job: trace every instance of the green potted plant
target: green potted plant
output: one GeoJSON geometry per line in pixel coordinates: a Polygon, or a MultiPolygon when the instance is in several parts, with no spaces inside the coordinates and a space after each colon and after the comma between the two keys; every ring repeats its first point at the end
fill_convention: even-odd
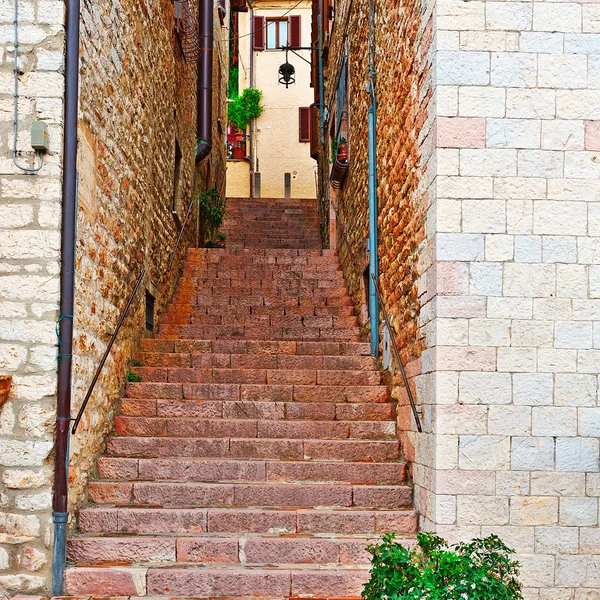
{"type": "Polygon", "coordinates": [[[370,580],[365,584],[362,596],[366,600],[522,600],[522,586],[518,579],[520,565],[510,558],[514,551],[504,545],[496,535],[449,547],[446,541],[432,533],[418,533],[416,548],[407,548],[396,542],[394,533],[384,535],[378,543],[366,547],[372,555],[370,580]]]}
{"type": "Polygon", "coordinates": [[[262,95],[262,91],[255,88],[245,88],[239,96],[235,97],[228,105],[228,118],[235,127],[242,132],[245,132],[248,125],[251,119],[260,117],[264,109],[261,103],[262,95]]]}
{"type": "Polygon", "coordinates": [[[219,229],[223,223],[226,216],[226,202],[219,192],[216,188],[211,188],[199,193],[200,219],[204,241],[206,247],[220,247],[224,246],[224,235],[219,233],[219,229]]]}

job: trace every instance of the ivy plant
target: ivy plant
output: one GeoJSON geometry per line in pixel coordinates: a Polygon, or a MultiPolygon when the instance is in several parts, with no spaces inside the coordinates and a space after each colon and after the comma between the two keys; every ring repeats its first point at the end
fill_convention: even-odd
{"type": "Polygon", "coordinates": [[[394,533],[383,535],[378,543],[366,546],[372,555],[370,577],[363,590],[363,600],[522,600],[518,563],[510,559],[514,551],[508,547],[495,535],[450,547],[445,540],[432,533],[417,533],[417,547],[408,549],[396,541],[394,533]]]}
{"type": "Polygon", "coordinates": [[[213,241],[226,216],[226,202],[219,192],[216,188],[212,188],[199,193],[200,219],[203,233],[207,242],[213,241]]]}
{"type": "Polygon", "coordinates": [[[258,118],[262,113],[264,109],[261,103],[262,95],[262,91],[255,88],[245,88],[241,95],[237,96],[232,102],[228,104],[228,117],[235,127],[241,131],[245,131],[249,123],[252,118],[258,118]]]}

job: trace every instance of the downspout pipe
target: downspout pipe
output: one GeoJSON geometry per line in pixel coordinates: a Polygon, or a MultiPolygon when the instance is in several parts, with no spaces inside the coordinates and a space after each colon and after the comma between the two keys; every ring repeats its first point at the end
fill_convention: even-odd
{"type": "Polygon", "coordinates": [[[369,256],[369,307],[371,352],[372,356],[379,356],[379,307],[373,275],[378,282],[379,278],[378,251],[378,213],[377,190],[376,128],[376,100],[371,79],[371,104],[368,110],[368,188],[369,210],[369,236],[368,240],[369,256]]]}
{"type": "Polygon", "coordinates": [[[199,34],[201,50],[197,64],[198,75],[197,80],[197,140],[195,161],[197,165],[210,154],[213,145],[212,134],[213,125],[212,120],[213,68],[213,43],[214,13],[213,0],[199,0],[199,34]]]}
{"type": "MultiPolygon", "coordinates": [[[[250,8],[249,16],[250,20],[250,29],[251,33],[250,40],[250,52],[249,75],[249,84],[252,89],[254,86],[254,42],[255,38],[254,25],[254,9],[252,0],[247,0],[250,8]]],[[[250,119],[249,143],[250,147],[249,153],[250,167],[250,183],[249,187],[250,191],[250,197],[254,198],[254,119],[250,119]]]]}
{"type": "Polygon", "coordinates": [[[68,481],[69,435],[71,416],[71,397],[75,264],[77,185],[77,145],[79,74],[80,0],[68,0],[66,19],[64,131],[63,154],[63,174],[62,193],[63,199],[61,245],[60,314],[58,326],[59,330],[57,411],[56,432],[55,475],[53,506],[54,539],[52,577],[52,591],[55,596],[62,595],[66,557],[66,539],[68,515],[68,481]]]}

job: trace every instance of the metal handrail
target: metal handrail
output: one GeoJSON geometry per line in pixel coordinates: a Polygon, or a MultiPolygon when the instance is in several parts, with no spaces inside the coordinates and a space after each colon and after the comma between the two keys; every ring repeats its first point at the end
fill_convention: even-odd
{"type": "MultiPolygon", "coordinates": [[[[384,319],[384,323],[388,330],[390,336],[394,358],[400,370],[407,393],[418,432],[422,432],[422,426],[412,391],[409,384],[404,365],[401,359],[399,351],[396,344],[395,335],[391,327],[390,323],[383,299],[377,280],[373,274],[371,274],[375,290],[384,319]]],[[[335,203],[331,201],[332,206],[336,215],[338,223],[342,233],[344,241],[350,254],[352,261],[356,266],[360,267],[353,250],[350,244],[344,224],[338,213],[335,203]]]]}
{"type": "Polygon", "coordinates": [[[186,216],[182,225],[174,248],[169,261],[168,265],[167,270],[170,270],[179,246],[185,227],[188,221],[189,217],[191,213],[191,210],[195,203],[193,198],[189,206],[187,211],[186,216]]]}
{"type": "Polygon", "coordinates": [[[112,335],[101,361],[96,371],[73,425],[72,433],[75,434],[84,412],[106,361],[113,345],[130,308],[134,298],[141,284],[146,268],[142,268],[137,280],[134,288],[128,299],[127,303],[120,317],[115,330],[112,335]]]}
{"type": "Polygon", "coordinates": [[[394,355],[397,363],[400,369],[403,380],[411,406],[418,432],[422,432],[422,428],[419,415],[416,406],[415,402],[401,358],[397,346],[394,333],[391,327],[377,280],[373,274],[371,274],[371,278],[374,284],[379,303],[384,319],[384,323],[388,330],[394,355]]]}

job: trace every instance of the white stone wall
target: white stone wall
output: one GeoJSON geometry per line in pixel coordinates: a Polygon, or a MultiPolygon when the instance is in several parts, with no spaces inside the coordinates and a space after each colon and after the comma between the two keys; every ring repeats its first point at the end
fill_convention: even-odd
{"type": "Polygon", "coordinates": [[[596,598],[600,584],[600,538],[598,498],[600,494],[598,374],[600,370],[600,33],[600,4],[581,2],[514,2],[438,0],[435,21],[436,160],[431,164],[437,178],[431,188],[427,232],[433,263],[427,274],[421,319],[428,339],[417,384],[424,407],[425,435],[413,435],[416,447],[415,482],[424,528],[435,528],[453,540],[497,533],[518,552],[527,598],[545,599],[596,598]]]}
{"type": "Polygon", "coordinates": [[[13,29],[14,1],[0,0],[0,373],[13,375],[13,385],[9,399],[0,409],[0,595],[43,589],[47,585],[51,555],[52,456],[56,383],[56,340],[55,327],[59,297],[61,186],[63,63],[63,2],[58,0],[19,0],[19,64],[20,68],[18,149],[23,152],[18,161],[25,166],[33,166],[29,129],[33,120],[41,119],[49,125],[51,151],[45,155],[45,165],[38,175],[23,175],[12,163],[13,125],[13,29]]]}

